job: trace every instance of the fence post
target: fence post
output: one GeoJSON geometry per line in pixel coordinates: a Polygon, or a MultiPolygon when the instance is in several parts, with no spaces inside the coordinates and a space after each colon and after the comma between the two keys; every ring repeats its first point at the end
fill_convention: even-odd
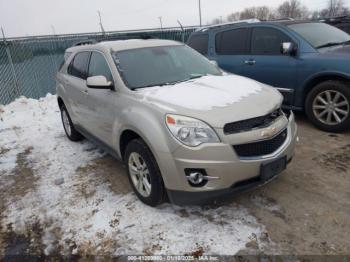
{"type": "Polygon", "coordinates": [[[7,44],[6,38],[2,26],[1,28],[3,39],[3,43],[4,41],[6,53],[9,61],[12,73],[13,74],[16,93],[17,93],[16,96],[19,96],[20,94],[19,90],[19,86],[17,77],[13,62],[10,50],[7,44]]]}

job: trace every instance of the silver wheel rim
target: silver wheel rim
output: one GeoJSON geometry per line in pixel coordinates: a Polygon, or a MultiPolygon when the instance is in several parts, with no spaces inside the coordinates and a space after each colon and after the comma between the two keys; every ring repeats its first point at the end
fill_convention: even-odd
{"type": "Polygon", "coordinates": [[[151,182],[148,168],[145,161],[144,160],[141,156],[141,155],[135,152],[134,152],[130,154],[128,161],[128,167],[132,182],[138,193],[144,197],[146,197],[150,196],[151,192],[151,182]]]}
{"type": "Polygon", "coordinates": [[[349,102],[348,100],[342,93],[335,90],[326,90],[326,91],[319,93],[315,98],[312,105],[314,114],[319,121],[325,124],[330,125],[337,125],[341,123],[348,117],[350,109],[349,102]]]}
{"type": "Polygon", "coordinates": [[[71,127],[69,119],[67,114],[65,110],[63,110],[62,113],[62,119],[64,128],[68,135],[69,137],[71,134],[71,127]]]}

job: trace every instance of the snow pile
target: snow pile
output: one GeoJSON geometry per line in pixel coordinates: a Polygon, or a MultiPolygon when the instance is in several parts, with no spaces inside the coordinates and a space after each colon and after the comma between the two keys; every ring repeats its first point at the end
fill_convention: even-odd
{"type": "Polygon", "coordinates": [[[138,93],[144,95],[146,100],[154,99],[187,108],[198,110],[210,110],[216,107],[224,107],[241,101],[243,98],[253,94],[257,94],[263,88],[261,84],[253,80],[243,77],[235,75],[228,75],[226,76],[206,76],[189,81],[167,86],[155,87],[147,88],[138,90],[138,93]]]}
{"type": "Polygon", "coordinates": [[[21,98],[9,105],[4,107],[1,116],[4,122],[0,122],[0,146],[2,150],[0,161],[0,189],[9,186],[5,182],[9,177],[19,175],[13,171],[17,164],[16,155],[24,152],[27,148],[31,148],[27,158],[36,180],[35,184],[22,198],[8,196],[6,204],[5,216],[0,223],[5,227],[11,223],[14,231],[18,233],[24,233],[30,229],[30,225],[39,224],[42,229],[42,240],[46,254],[57,252],[64,254],[107,254],[111,255],[130,254],[186,254],[202,248],[204,253],[217,254],[234,254],[241,249],[245,249],[245,244],[261,234],[263,227],[257,223],[254,217],[250,216],[244,208],[235,204],[224,205],[219,207],[179,207],[168,204],[155,208],[147,207],[139,201],[133,193],[117,193],[110,190],[109,183],[95,171],[85,167],[95,160],[105,157],[94,145],[87,141],[76,143],[71,142],[65,137],[55,96],[50,95],[39,100],[21,98]],[[79,188],[84,188],[89,192],[85,195],[80,193],[79,188]],[[54,183],[58,178],[62,178],[64,183],[54,183]]]}

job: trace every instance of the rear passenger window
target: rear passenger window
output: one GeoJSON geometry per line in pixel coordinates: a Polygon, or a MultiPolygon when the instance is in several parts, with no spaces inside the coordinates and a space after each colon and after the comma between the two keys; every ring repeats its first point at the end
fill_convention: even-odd
{"type": "Polygon", "coordinates": [[[68,71],[69,74],[77,77],[82,79],[86,79],[87,77],[87,69],[89,61],[90,56],[90,52],[83,52],[76,54],[76,55],[69,66],[68,71]]]}
{"type": "Polygon", "coordinates": [[[111,72],[107,63],[103,55],[97,52],[92,52],[91,58],[90,60],[89,71],[88,76],[105,76],[108,81],[112,81],[113,80],[112,77],[111,72]]]}
{"type": "Polygon", "coordinates": [[[215,39],[216,43],[216,52],[217,54],[228,55],[238,55],[247,54],[249,51],[249,30],[244,28],[240,28],[242,29],[236,29],[222,32],[217,34],[215,39]]]}
{"type": "Polygon", "coordinates": [[[204,55],[207,55],[208,51],[208,34],[200,34],[196,35],[193,35],[190,39],[188,43],[188,45],[200,53],[204,55]]]}
{"type": "Polygon", "coordinates": [[[254,28],[252,32],[252,36],[251,45],[252,54],[257,55],[281,55],[281,43],[286,42],[292,42],[292,41],[289,37],[279,30],[271,28],[254,28]]]}

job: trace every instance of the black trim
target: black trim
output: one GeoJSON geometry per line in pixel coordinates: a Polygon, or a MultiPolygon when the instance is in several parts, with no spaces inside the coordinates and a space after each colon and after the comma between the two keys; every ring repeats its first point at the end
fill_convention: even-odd
{"type": "Polygon", "coordinates": [[[74,124],[75,128],[85,137],[99,147],[109,154],[116,158],[117,160],[122,161],[117,152],[111,147],[93,135],[81,126],[74,124]]]}

